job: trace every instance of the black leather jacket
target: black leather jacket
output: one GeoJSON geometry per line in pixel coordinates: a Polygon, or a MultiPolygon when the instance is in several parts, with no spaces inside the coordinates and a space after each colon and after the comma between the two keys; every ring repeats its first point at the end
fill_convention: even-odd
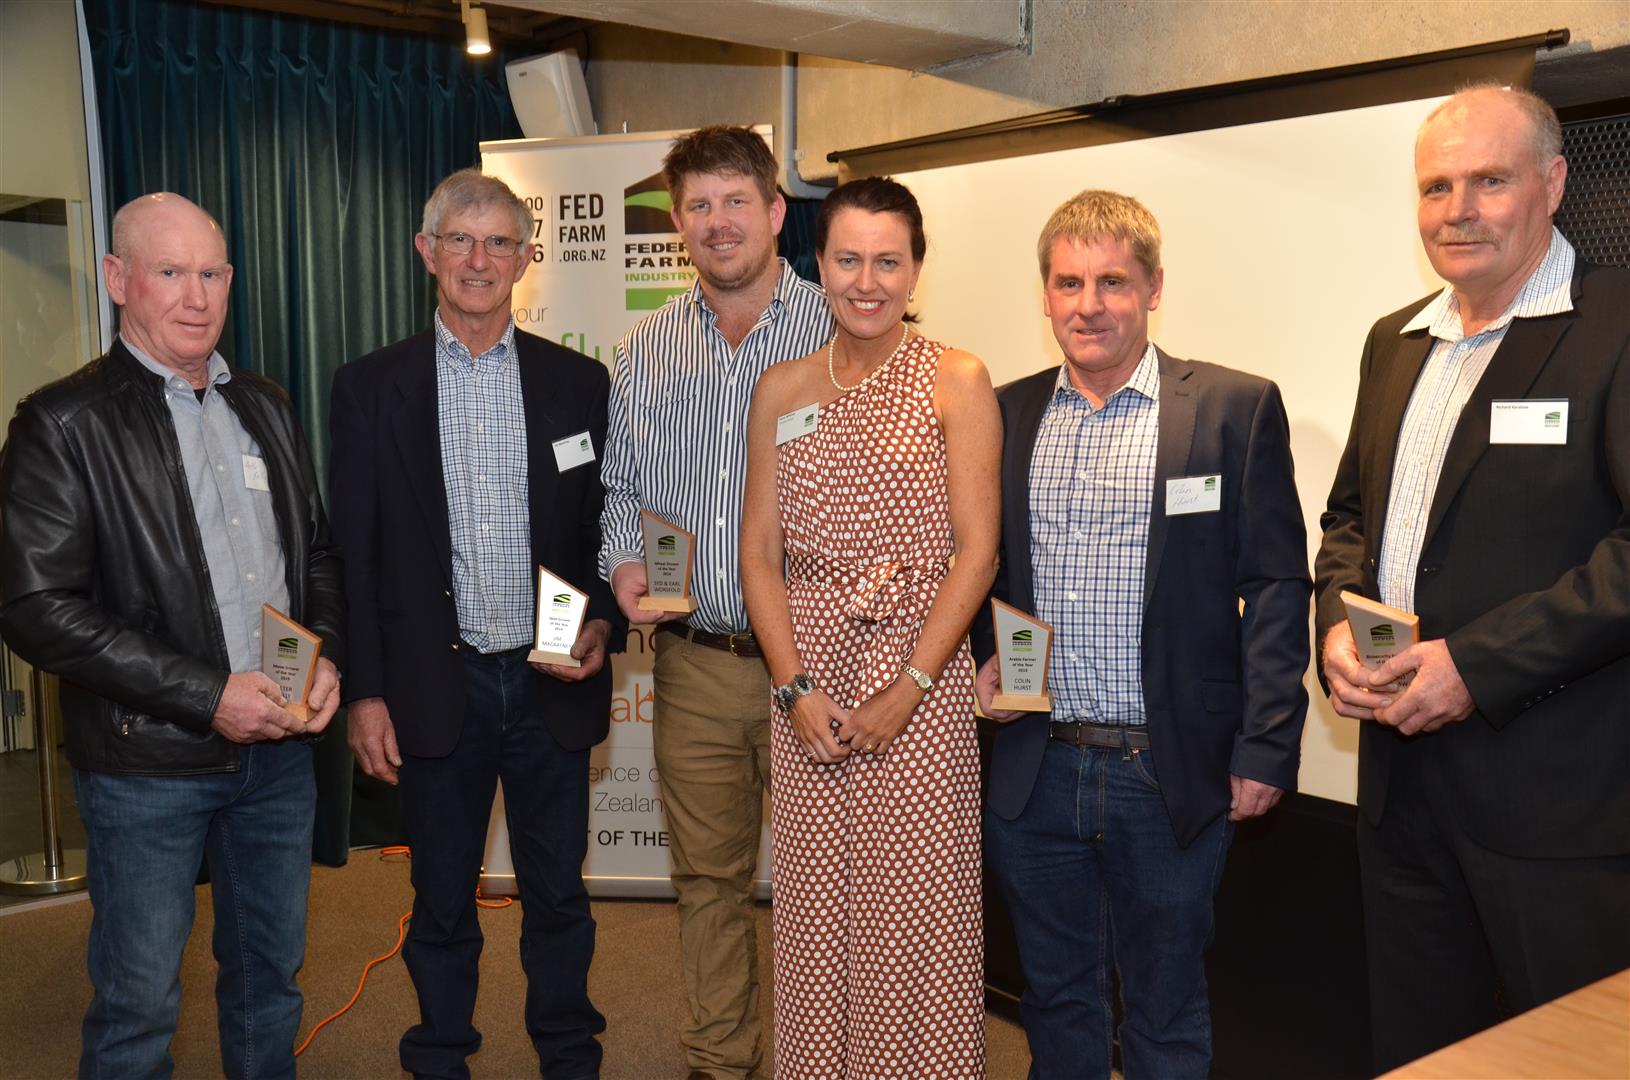
{"type": "MultiPolygon", "coordinates": [[[[27,662],[59,675],[68,756],[75,767],[90,771],[135,774],[186,774],[237,770],[238,749],[210,726],[230,670],[228,653],[162,379],[144,367],[120,342],[108,354],[21,401],[0,456],[0,635],[27,662]]],[[[292,617],[323,637],[322,655],[342,667],[343,601],[340,556],[331,546],[308,449],[286,394],[276,383],[237,369],[218,389],[263,451],[283,553],[292,617]]]]}

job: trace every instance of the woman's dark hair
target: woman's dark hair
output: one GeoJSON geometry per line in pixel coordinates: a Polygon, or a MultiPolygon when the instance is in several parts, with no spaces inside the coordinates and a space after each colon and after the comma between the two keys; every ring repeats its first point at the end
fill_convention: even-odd
{"type": "Polygon", "coordinates": [[[926,252],[926,241],[921,210],[914,196],[905,186],[888,177],[868,177],[849,181],[837,187],[821,204],[816,221],[815,248],[817,255],[824,254],[831,221],[844,209],[857,209],[873,213],[896,214],[904,220],[910,233],[911,254],[915,262],[922,263],[926,252]]]}

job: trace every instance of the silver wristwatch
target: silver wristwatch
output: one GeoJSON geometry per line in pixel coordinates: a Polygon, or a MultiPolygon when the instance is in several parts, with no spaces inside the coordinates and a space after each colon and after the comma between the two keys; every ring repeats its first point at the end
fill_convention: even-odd
{"type": "Polygon", "coordinates": [[[908,663],[902,663],[900,670],[912,679],[918,688],[925,693],[929,692],[934,686],[933,680],[924,672],[908,663]]]}
{"type": "Polygon", "coordinates": [[[774,700],[784,713],[789,713],[797,700],[813,691],[817,688],[815,681],[807,674],[799,672],[787,684],[774,687],[772,693],[774,700]]]}

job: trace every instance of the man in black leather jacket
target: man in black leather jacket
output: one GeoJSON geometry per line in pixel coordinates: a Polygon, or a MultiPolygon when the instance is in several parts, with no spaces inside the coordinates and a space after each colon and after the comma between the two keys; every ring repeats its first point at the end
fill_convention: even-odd
{"type": "Polygon", "coordinates": [[[220,227],[208,214],[178,195],[139,198],[118,212],[103,269],[109,294],[122,309],[120,338],[106,355],[21,402],[0,457],[0,634],[26,661],[60,676],[65,734],[87,840],[88,878],[95,913],[87,953],[94,996],[83,1026],[81,1076],[167,1076],[180,996],[179,967],[192,922],[196,871],[207,857],[213,886],[222,1062],[229,1076],[292,1076],[301,998],[295,978],[302,961],[315,789],[309,741],[336,712],[344,610],[339,558],[331,547],[307,447],[284,390],[251,372],[229,370],[214,348],[222,329],[232,273],[220,227]],[[305,723],[286,709],[276,684],[260,671],[261,604],[281,609],[324,640],[305,723]]]}

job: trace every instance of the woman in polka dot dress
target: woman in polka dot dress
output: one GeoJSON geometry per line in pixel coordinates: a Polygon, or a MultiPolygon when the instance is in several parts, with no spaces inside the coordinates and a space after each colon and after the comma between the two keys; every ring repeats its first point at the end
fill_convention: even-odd
{"type": "Polygon", "coordinates": [[[873,178],[845,184],[826,199],[817,222],[817,253],[838,330],[825,351],[773,367],[762,377],[753,401],[741,559],[749,613],[777,688],[772,729],[775,1075],[783,1080],[970,1079],[983,1076],[983,978],[978,761],[966,630],[993,581],[998,529],[1001,422],[988,375],[979,359],[919,337],[905,321],[925,249],[920,210],[908,190],[892,181],[873,178]]]}

